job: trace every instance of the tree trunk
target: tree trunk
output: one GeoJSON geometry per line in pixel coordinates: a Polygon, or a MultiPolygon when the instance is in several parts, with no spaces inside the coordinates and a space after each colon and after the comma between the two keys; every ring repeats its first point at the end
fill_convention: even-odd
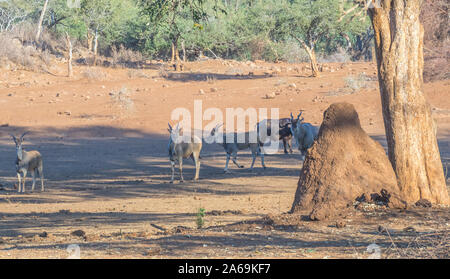
{"type": "Polygon", "coordinates": [[[97,60],[98,44],[98,29],[95,30],[94,43],[94,49],[93,51],[94,53],[93,66],[96,66],[97,60]]]}
{"type": "Polygon", "coordinates": [[[380,7],[368,9],[371,18],[375,34],[375,45],[380,89],[385,129],[387,138],[389,158],[396,174],[398,184],[406,200],[412,204],[421,199],[427,199],[433,203],[440,204],[450,204],[439,151],[437,143],[435,123],[432,118],[430,106],[427,102],[423,92],[423,29],[419,20],[421,0],[382,0],[380,7]]]}
{"type": "Polygon", "coordinates": [[[320,73],[315,53],[314,48],[309,48],[309,46],[306,50],[310,58],[311,67],[312,71],[312,76],[315,77],[320,77],[320,73]]]}
{"type": "Polygon", "coordinates": [[[72,49],[73,51],[72,45],[69,34],[66,31],[66,40],[68,51],[68,77],[72,77],[73,76],[72,61],[73,56],[72,53],[72,49]]]}
{"type": "Polygon", "coordinates": [[[319,77],[320,75],[320,73],[316,58],[314,47],[314,42],[310,42],[311,46],[309,46],[306,42],[299,38],[295,36],[293,36],[301,45],[306,51],[308,54],[310,59],[312,74],[313,77],[319,77]]]}
{"type": "Polygon", "coordinates": [[[94,37],[90,31],[89,29],[87,32],[87,47],[89,52],[91,52],[93,48],[93,39],[94,37]]]}
{"type": "Polygon", "coordinates": [[[182,44],[183,57],[183,61],[185,64],[186,60],[186,51],[184,41],[182,41],[181,45],[182,44]]]}
{"type": "Polygon", "coordinates": [[[42,26],[43,21],[45,13],[47,8],[48,0],[45,0],[43,8],[41,12],[40,18],[38,23],[37,32],[35,37],[35,41],[38,42],[40,37],[42,26]]]}
{"type": "Polygon", "coordinates": [[[171,51],[171,64],[174,64],[175,62],[175,45],[173,41],[172,40],[171,46],[172,50],[171,51]]]}

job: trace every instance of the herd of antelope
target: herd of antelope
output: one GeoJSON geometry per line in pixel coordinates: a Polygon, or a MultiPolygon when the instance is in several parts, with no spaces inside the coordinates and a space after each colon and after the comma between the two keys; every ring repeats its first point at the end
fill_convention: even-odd
{"type": "MultiPolygon", "coordinates": [[[[298,148],[301,153],[303,160],[307,150],[312,146],[318,135],[319,128],[309,123],[305,123],[303,116],[301,119],[302,112],[300,112],[295,119],[292,113],[290,118],[286,118],[278,119],[278,126],[273,128],[271,119],[266,119],[256,124],[257,138],[254,142],[250,140],[250,132],[246,132],[241,136],[244,140],[238,141],[238,134],[228,135],[224,134],[221,143],[226,153],[226,162],[224,172],[228,172],[228,167],[230,159],[239,168],[244,168],[237,161],[237,151],[250,149],[252,154],[252,163],[250,169],[253,169],[256,158],[259,155],[261,159],[262,168],[266,168],[264,161],[264,153],[261,149],[267,138],[262,138],[261,134],[267,137],[278,134],[277,140],[283,140],[284,153],[292,153],[292,137],[297,142],[298,148]],[[259,133],[260,129],[267,132],[265,133],[259,133]],[[278,133],[274,133],[274,129],[278,129],[278,133]]],[[[199,180],[200,162],[200,154],[202,147],[202,141],[198,137],[192,136],[188,139],[179,139],[182,129],[178,124],[174,130],[169,122],[169,131],[170,135],[168,149],[171,166],[171,184],[174,181],[175,163],[178,162],[180,174],[180,182],[184,181],[182,170],[183,164],[183,159],[192,158],[196,168],[194,181],[199,180]]],[[[218,130],[223,124],[219,124],[211,130],[210,135],[214,137],[218,134],[218,130]]]]}
{"type": "MultiPolygon", "coordinates": [[[[278,140],[282,140],[285,153],[292,153],[292,137],[297,142],[298,148],[304,159],[307,149],[311,147],[318,135],[318,127],[304,122],[304,117],[300,118],[302,113],[301,111],[295,119],[291,112],[291,118],[283,118],[278,120],[278,127],[273,128],[271,119],[263,120],[256,125],[257,131],[265,129],[267,137],[278,134],[278,140]],[[278,133],[274,133],[274,129],[278,129],[278,133]]],[[[168,147],[169,158],[171,163],[171,183],[173,183],[175,174],[175,163],[178,162],[180,177],[180,181],[184,182],[182,167],[183,169],[183,159],[192,158],[196,167],[194,181],[199,180],[200,162],[200,154],[202,147],[202,140],[193,134],[189,139],[180,139],[182,132],[182,128],[178,125],[174,128],[169,124],[169,131],[170,135],[168,147]]],[[[25,151],[23,147],[24,138],[27,132],[18,137],[11,135],[16,145],[16,170],[18,181],[18,192],[25,192],[25,184],[28,171],[32,176],[32,191],[34,191],[37,173],[40,177],[41,187],[41,191],[44,191],[43,159],[41,154],[37,151],[25,151]]],[[[262,168],[266,168],[264,161],[264,153],[261,149],[266,139],[258,138],[254,143],[250,139],[250,133],[246,132],[243,136],[243,142],[238,142],[238,134],[231,135],[232,140],[224,134],[221,144],[226,152],[226,162],[224,171],[228,173],[228,167],[230,159],[239,168],[244,168],[237,161],[237,152],[243,150],[250,149],[252,154],[252,163],[250,168],[253,169],[255,161],[258,155],[261,157],[262,168]]],[[[219,124],[209,132],[212,137],[216,136],[222,124],[219,124]]]]}

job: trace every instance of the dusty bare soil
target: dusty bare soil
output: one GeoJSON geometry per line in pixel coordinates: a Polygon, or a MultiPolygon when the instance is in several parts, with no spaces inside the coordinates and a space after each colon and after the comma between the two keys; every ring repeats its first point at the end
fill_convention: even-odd
{"type": "MultiPolygon", "coordinates": [[[[178,107],[193,109],[194,100],[203,100],[203,109],[214,107],[221,108],[278,107],[282,118],[303,109],[306,121],[319,125],[325,109],[333,102],[350,102],[356,107],[364,130],[385,146],[385,139],[375,65],[370,63],[328,64],[320,78],[310,78],[305,65],[211,61],[189,63],[183,73],[161,70],[160,65],[150,64],[141,70],[76,67],[73,79],[65,77],[65,66],[57,63],[48,74],[0,69],[0,258],[66,258],[70,254],[67,249],[70,244],[79,244],[81,258],[366,258],[374,254],[366,248],[371,244],[378,244],[381,257],[449,257],[449,209],[440,207],[426,208],[411,208],[406,211],[390,210],[372,205],[364,205],[344,219],[319,222],[309,221],[302,217],[286,215],[292,204],[302,164],[298,150],[288,155],[281,153],[266,156],[267,171],[261,168],[259,159],[253,172],[248,169],[251,159],[250,152],[241,152],[238,159],[246,168],[231,167],[231,173],[224,175],[225,154],[220,146],[204,144],[199,183],[190,181],[194,173],[193,162],[185,162],[185,183],[169,184],[170,170],[166,149],[168,139],[167,126],[172,110],[178,107]],[[25,131],[32,131],[25,141],[27,150],[38,149],[43,155],[47,191],[31,193],[31,180],[29,176],[25,194],[17,194],[15,187],[15,149],[9,133],[19,134],[25,131]],[[346,85],[346,79],[365,73],[365,88],[354,91],[346,85]],[[197,230],[196,220],[199,208],[205,208],[204,227],[197,230]],[[118,102],[112,97],[124,87],[130,96],[118,102]]],[[[444,167],[450,163],[450,80],[425,84],[425,90],[437,121],[439,144],[444,167]]]]}

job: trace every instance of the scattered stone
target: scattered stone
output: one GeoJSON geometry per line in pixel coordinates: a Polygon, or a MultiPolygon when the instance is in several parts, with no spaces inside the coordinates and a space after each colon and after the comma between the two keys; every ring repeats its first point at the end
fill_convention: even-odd
{"type": "Polygon", "coordinates": [[[266,94],[264,98],[267,99],[274,99],[276,97],[276,93],[274,92],[266,94]]]}
{"type": "Polygon", "coordinates": [[[385,233],[389,232],[388,229],[383,226],[379,225],[377,229],[379,233],[385,233]]]}
{"type": "Polygon", "coordinates": [[[153,247],[147,250],[147,251],[142,254],[145,256],[153,256],[161,254],[162,250],[160,247],[153,247]]]}
{"type": "Polygon", "coordinates": [[[203,89],[200,89],[199,92],[200,95],[204,95],[205,93],[203,89]]]}
{"type": "Polygon", "coordinates": [[[48,233],[45,231],[37,235],[40,237],[44,238],[48,237],[48,233]]]}
{"type": "Polygon", "coordinates": [[[71,231],[71,235],[79,237],[85,237],[86,235],[85,231],[81,230],[76,230],[72,232],[71,231]]]}
{"type": "Polygon", "coordinates": [[[340,220],[341,221],[337,221],[336,224],[336,228],[342,228],[346,227],[346,223],[345,222],[340,220]]]}
{"type": "Polygon", "coordinates": [[[210,91],[212,92],[216,92],[219,90],[216,88],[211,88],[210,91]]]}
{"type": "Polygon", "coordinates": [[[432,203],[429,200],[425,199],[421,199],[415,203],[415,206],[419,207],[428,208],[432,207],[432,203]]]}
{"type": "Polygon", "coordinates": [[[416,232],[416,229],[414,227],[410,226],[406,227],[402,230],[405,232],[416,232]]]}

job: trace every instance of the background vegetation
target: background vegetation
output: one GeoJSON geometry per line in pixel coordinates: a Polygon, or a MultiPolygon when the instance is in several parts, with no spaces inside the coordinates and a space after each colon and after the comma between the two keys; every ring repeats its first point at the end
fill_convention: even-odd
{"type": "MultiPolygon", "coordinates": [[[[4,43],[6,38],[19,38],[23,44],[32,44],[43,51],[64,55],[66,46],[65,39],[66,32],[74,42],[74,50],[86,49],[90,53],[112,58],[110,64],[116,65],[134,64],[137,60],[148,59],[160,59],[167,60],[180,59],[193,60],[206,56],[225,59],[300,62],[309,62],[313,58],[319,62],[340,62],[372,59],[373,33],[370,22],[365,13],[357,8],[353,9],[353,1],[343,0],[338,1],[320,0],[78,0],[48,0],[48,6],[43,17],[43,31],[39,41],[35,40],[36,28],[45,0],[5,0],[0,2],[0,25],[1,39],[4,43]],[[67,3],[80,3],[74,6],[67,3]]],[[[435,64],[447,63],[449,53],[445,50],[448,46],[448,1],[428,1],[424,2],[424,16],[425,28],[434,28],[440,26],[433,32],[425,32],[427,49],[440,48],[436,51],[428,51],[435,64]]],[[[446,77],[446,75],[433,72],[430,77],[446,77]]],[[[0,55],[7,57],[10,50],[0,50],[0,55]]],[[[443,67],[431,67],[432,72],[443,67]]]]}

